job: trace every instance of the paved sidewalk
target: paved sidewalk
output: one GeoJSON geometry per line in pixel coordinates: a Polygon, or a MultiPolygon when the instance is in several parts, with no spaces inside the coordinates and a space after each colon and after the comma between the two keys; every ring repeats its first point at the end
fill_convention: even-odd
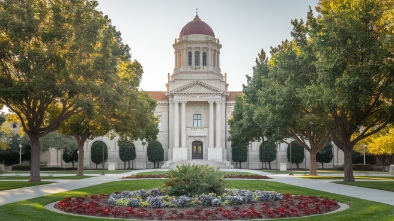
{"type": "MultiPolygon", "coordinates": [[[[278,182],[327,192],[332,193],[349,196],[372,201],[383,203],[390,205],[394,205],[394,192],[385,191],[366,188],[343,185],[331,183],[332,180],[320,180],[300,178],[295,175],[274,174],[253,170],[230,169],[225,171],[249,172],[263,175],[267,175],[272,178],[270,181],[274,181],[278,182]]],[[[96,176],[96,177],[79,180],[56,180],[57,183],[16,189],[3,191],[0,191],[0,206],[11,203],[38,197],[50,194],[57,193],[90,186],[115,181],[119,181],[121,177],[141,172],[150,171],[154,170],[139,170],[120,174],[108,174],[104,176],[96,176]]]]}
{"type": "MultiPolygon", "coordinates": [[[[282,183],[287,184],[308,188],[321,191],[353,197],[382,203],[394,206],[394,192],[373,189],[339,184],[332,183],[333,180],[327,180],[313,179],[301,178],[296,175],[280,174],[272,174],[259,171],[249,170],[244,170],[245,172],[249,172],[268,176],[274,181],[282,183]]],[[[334,176],[337,175],[343,176],[343,174],[329,174],[334,176]]],[[[394,180],[393,183],[394,186],[394,180]]]]}

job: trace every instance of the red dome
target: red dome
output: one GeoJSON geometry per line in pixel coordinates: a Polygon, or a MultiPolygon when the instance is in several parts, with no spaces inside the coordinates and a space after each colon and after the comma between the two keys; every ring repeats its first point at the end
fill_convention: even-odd
{"type": "Polygon", "coordinates": [[[215,37],[214,33],[212,29],[209,25],[204,22],[196,15],[196,16],[193,21],[190,22],[183,27],[180,33],[180,37],[192,34],[201,34],[210,36],[215,37]]]}

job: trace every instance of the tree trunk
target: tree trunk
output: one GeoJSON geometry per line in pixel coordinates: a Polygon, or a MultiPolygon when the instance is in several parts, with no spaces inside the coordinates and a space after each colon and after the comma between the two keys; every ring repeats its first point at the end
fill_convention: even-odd
{"type": "Polygon", "coordinates": [[[30,182],[39,182],[41,181],[40,176],[40,152],[39,137],[29,135],[29,137],[31,144],[31,149],[30,176],[30,182]]]}
{"type": "Polygon", "coordinates": [[[314,151],[313,148],[310,152],[309,150],[310,156],[310,175],[315,176],[317,175],[317,168],[316,155],[317,151],[314,151]]]}
{"type": "Polygon", "coordinates": [[[240,165],[240,169],[242,169],[242,162],[240,162],[239,165],[240,165]]]}
{"type": "Polygon", "coordinates": [[[72,167],[74,170],[74,161],[72,161],[72,167]]]}
{"type": "Polygon", "coordinates": [[[131,163],[132,168],[131,166],[132,170],[133,168],[133,160],[131,163]]]}
{"type": "Polygon", "coordinates": [[[271,166],[270,162],[268,162],[269,168],[269,170],[271,170],[271,166]]]}
{"type": "Polygon", "coordinates": [[[324,163],[322,161],[322,169],[324,169],[324,164],[323,166],[324,163]]]}
{"type": "MultiPolygon", "coordinates": [[[[77,176],[83,176],[84,174],[83,170],[84,160],[84,145],[88,137],[89,136],[81,136],[73,134],[74,137],[77,142],[78,146],[78,155],[77,172],[77,176]]],[[[97,166],[96,164],[96,168],[97,170],[97,166]]]]}
{"type": "Polygon", "coordinates": [[[126,161],[124,161],[124,169],[126,169],[126,161]]]}
{"type": "Polygon", "coordinates": [[[105,160],[104,162],[103,160],[102,165],[102,170],[104,171],[105,160]]]}
{"type": "Polygon", "coordinates": [[[349,148],[344,147],[344,149],[348,149],[345,151],[344,152],[344,182],[353,182],[355,181],[353,173],[352,157],[352,153],[351,148],[348,150],[349,148]]]}
{"type": "Polygon", "coordinates": [[[128,169],[130,169],[130,160],[128,160],[128,169]]]}
{"type": "MultiPolygon", "coordinates": [[[[299,163],[296,163],[296,168],[299,169],[299,163]]],[[[291,163],[290,166],[291,168],[291,163]]]]}
{"type": "Polygon", "coordinates": [[[98,168],[98,164],[96,164],[96,171],[98,168]]]}

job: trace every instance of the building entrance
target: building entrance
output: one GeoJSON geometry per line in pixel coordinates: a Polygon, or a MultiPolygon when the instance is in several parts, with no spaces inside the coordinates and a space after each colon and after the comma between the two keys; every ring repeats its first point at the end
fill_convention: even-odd
{"type": "Polygon", "coordinates": [[[192,159],[203,159],[203,143],[200,141],[194,141],[192,144],[192,159]]]}

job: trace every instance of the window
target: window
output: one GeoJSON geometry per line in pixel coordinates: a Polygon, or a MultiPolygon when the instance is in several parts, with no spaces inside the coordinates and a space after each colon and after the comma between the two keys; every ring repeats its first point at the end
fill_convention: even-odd
{"type": "Polygon", "coordinates": [[[162,116],[160,115],[157,116],[158,122],[158,130],[161,131],[162,131],[162,116]]]}
{"type": "Polygon", "coordinates": [[[203,54],[203,66],[206,66],[207,64],[207,60],[206,62],[207,58],[207,54],[205,51],[203,54]]]}
{"type": "Polygon", "coordinates": [[[200,64],[200,52],[199,51],[195,51],[195,66],[199,66],[200,64]]]}
{"type": "Polygon", "coordinates": [[[194,114],[193,117],[193,127],[201,127],[201,114],[194,114]]]}
{"type": "Polygon", "coordinates": [[[192,66],[192,52],[188,52],[188,66],[192,66]]]}

